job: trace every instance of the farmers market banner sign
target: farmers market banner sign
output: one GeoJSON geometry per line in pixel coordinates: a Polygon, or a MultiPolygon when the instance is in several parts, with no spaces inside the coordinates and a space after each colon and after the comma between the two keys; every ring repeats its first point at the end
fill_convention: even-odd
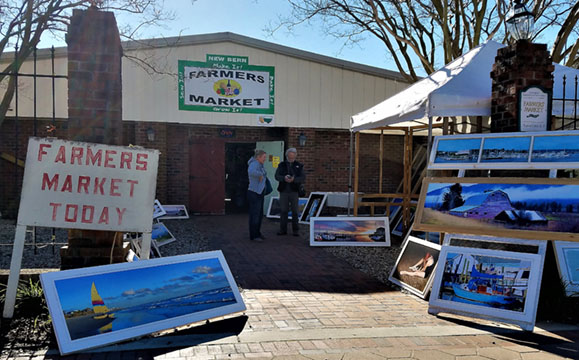
{"type": "Polygon", "coordinates": [[[274,114],[274,82],[275,74],[274,67],[266,66],[249,65],[248,57],[206,54],[206,62],[178,60],[179,76],[179,110],[239,113],[274,114]]]}

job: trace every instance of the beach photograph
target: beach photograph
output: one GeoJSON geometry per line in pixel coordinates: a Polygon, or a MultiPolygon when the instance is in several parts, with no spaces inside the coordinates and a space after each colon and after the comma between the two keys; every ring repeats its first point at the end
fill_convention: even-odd
{"type": "Polygon", "coordinates": [[[392,272],[389,280],[424,298],[431,283],[439,256],[441,246],[421,239],[409,236],[403,246],[400,255],[392,272]]]}
{"type": "MultiPolygon", "coordinates": [[[[234,304],[238,301],[218,257],[199,260],[195,260],[85,276],[72,277],[54,281],[54,286],[70,339],[75,340],[133,328],[161,321],[187,316],[207,310],[234,304]]],[[[145,262],[134,262],[125,265],[145,264],[145,262]]],[[[187,320],[183,324],[194,321],[187,320]]]]}
{"type": "Polygon", "coordinates": [[[320,217],[318,218],[313,218],[310,225],[310,245],[333,246],[341,245],[344,246],[390,246],[390,242],[388,221],[387,217],[374,218],[360,217],[320,217]]]}
{"type": "Polygon", "coordinates": [[[161,216],[160,220],[161,219],[188,219],[189,217],[187,210],[185,205],[163,205],[164,211],[165,209],[165,214],[161,216]]]}
{"type": "Polygon", "coordinates": [[[436,155],[433,163],[474,163],[478,162],[479,152],[480,152],[481,138],[467,139],[454,139],[439,140],[436,149],[436,155]]]}
{"type": "Polygon", "coordinates": [[[526,137],[508,137],[486,138],[484,139],[483,148],[481,155],[481,162],[528,162],[531,140],[531,136],[526,137]]]}
{"type": "Polygon", "coordinates": [[[532,162],[579,162],[579,136],[575,135],[560,136],[535,136],[534,141],[531,159],[532,162]]]}
{"type": "Polygon", "coordinates": [[[174,241],[176,241],[176,239],[169,230],[163,223],[159,222],[160,223],[154,223],[152,229],[152,235],[151,233],[152,238],[156,243],[159,246],[165,245],[174,241]]]}
{"type": "Polygon", "coordinates": [[[529,278],[531,270],[531,261],[514,258],[497,257],[470,253],[447,252],[443,261],[444,267],[438,299],[466,304],[518,312],[524,312],[529,285],[529,278]]]}
{"type": "Polygon", "coordinates": [[[416,222],[416,228],[420,230],[437,230],[444,229],[448,231],[461,230],[494,231],[511,230],[531,232],[568,233],[570,237],[579,232],[579,184],[569,184],[567,180],[555,181],[546,178],[544,183],[538,183],[524,179],[511,179],[513,183],[498,183],[490,179],[472,179],[459,183],[427,181],[423,190],[425,194],[422,201],[422,208],[416,222]]]}

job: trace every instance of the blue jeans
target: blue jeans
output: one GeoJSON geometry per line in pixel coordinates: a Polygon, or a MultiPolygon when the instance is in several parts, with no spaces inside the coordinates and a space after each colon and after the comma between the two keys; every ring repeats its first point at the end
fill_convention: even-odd
{"type": "Polygon", "coordinates": [[[250,239],[252,240],[258,237],[261,237],[260,229],[263,216],[264,196],[263,194],[258,194],[248,189],[247,194],[249,209],[249,227],[250,239]]]}

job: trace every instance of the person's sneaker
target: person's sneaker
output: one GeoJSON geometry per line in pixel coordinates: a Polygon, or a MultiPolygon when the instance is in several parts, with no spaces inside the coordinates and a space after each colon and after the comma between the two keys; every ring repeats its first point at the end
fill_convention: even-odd
{"type": "Polygon", "coordinates": [[[263,239],[259,237],[257,237],[253,239],[250,240],[261,243],[262,241],[263,243],[263,239]]]}
{"type": "Polygon", "coordinates": [[[267,239],[266,238],[263,234],[260,234],[259,237],[260,238],[263,240],[267,239]]]}
{"type": "Polygon", "coordinates": [[[297,232],[293,232],[293,234],[292,235],[296,237],[300,236],[301,235],[297,232]]]}
{"type": "Polygon", "coordinates": [[[281,231],[277,232],[277,234],[278,236],[287,235],[287,232],[284,232],[281,231]]]}

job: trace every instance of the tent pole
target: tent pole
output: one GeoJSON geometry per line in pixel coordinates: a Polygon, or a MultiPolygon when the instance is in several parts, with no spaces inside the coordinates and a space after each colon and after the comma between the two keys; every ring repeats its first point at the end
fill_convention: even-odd
{"type": "Polygon", "coordinates": [[[384,148],[383,137],[383,129],[381,129],[380,136],[380,144],[379,163],[380,161],[379,168],[379,194],[382,194],[383,186],[383,152],[384,148]]]}
{"type": "Polygon", "coordinates": [[[428,122],[428,135],[427,154],[427,159],[430,159],[430,154],[432,146],[432,135],[433,123],[433,119],[430,115],[428,122]]]}
{"type": "Polygon", "coordinates": [[[347,213],[349,217],[351,215],[350,211],[351,207],[351,203],[352,181],[352,172],[353,150],[353,133],[354,132],[350,131],[350,135],[349,154],[350,155],[349,162],[349,169],[348,190],[347,209],[347,213]]]}
{"type": "Polygon", "coordinates": [[[356,131],[355,138],[355,160],[354,158],[355,163],[354,168],[354,207],[353,214],[354,216],[358,216],[358,199],[359,177],[359,145],[360,133],[356,131]]]}

